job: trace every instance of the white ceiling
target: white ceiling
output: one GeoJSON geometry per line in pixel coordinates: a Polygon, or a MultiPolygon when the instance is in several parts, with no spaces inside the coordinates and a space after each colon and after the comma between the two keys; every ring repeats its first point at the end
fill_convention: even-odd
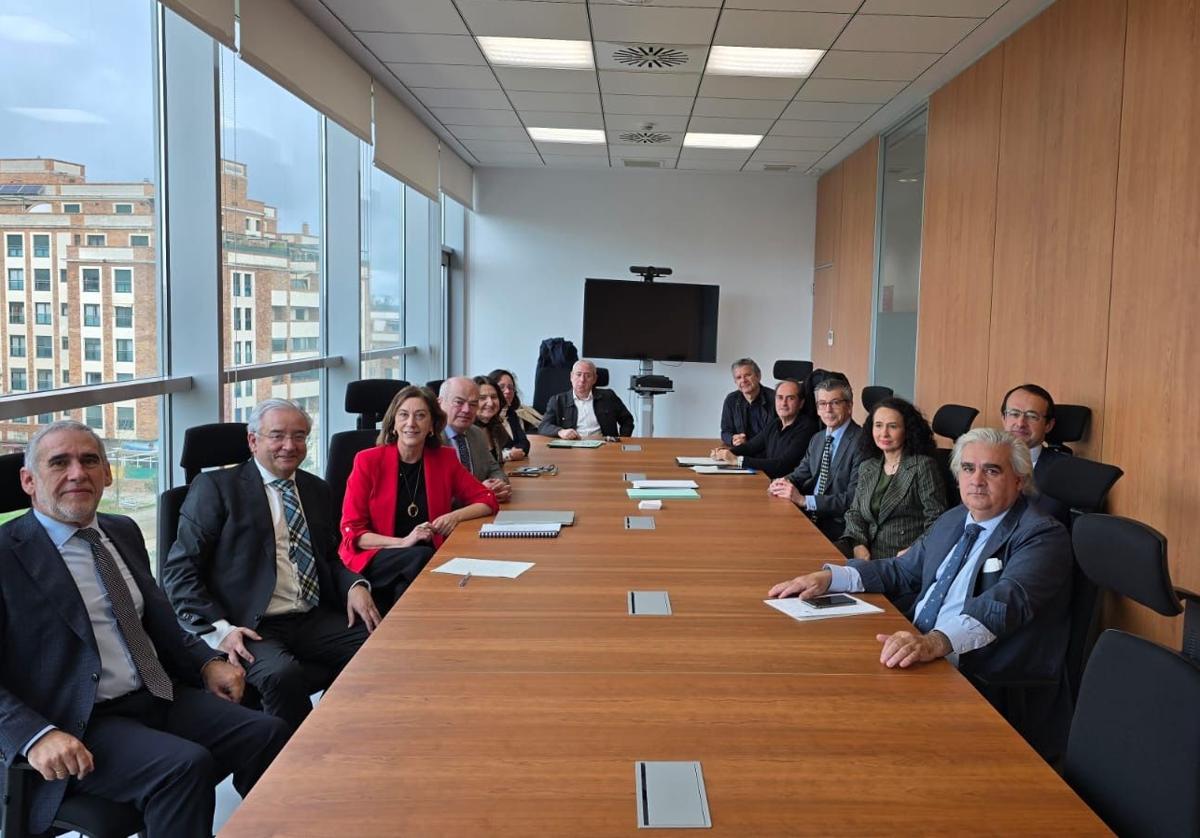
{"type": "Polygon", "coordinates": [[[796,173],[818,174],[919,105],[933,92],[1052,0],[292,0],[303,11],[368,68],[473,165],[584,168],[626,168],[626,161],[657,161],[661,168],[752,172],[789,166],[796,173]],[[597,70],[522,69],[489,65],[474,38],[496,36],[591,40],[597,70]],[[788,79],[708,75],[703,71],[712,45],[827,49],[809,79],[788,79]],[[762,133],[762,143],[750,152],[683,148],[685,132],[762,133]],[[534,143],[525,131],[530,127],[602,129],[608,144],[534,143]],[[616,51],[646,46],[665,47],[681,62],[669,67],[641,68],[619,62],[616,51]],[[655,133],[653,144],[638,143],[628,134],[655,133]]]}

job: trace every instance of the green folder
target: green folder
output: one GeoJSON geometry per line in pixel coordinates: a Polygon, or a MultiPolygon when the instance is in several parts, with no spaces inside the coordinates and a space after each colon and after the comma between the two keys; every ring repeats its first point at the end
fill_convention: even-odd
{"type": "Polygon", "coordinates": [[[629,488],[627,492],[628,498],[636,500],[669,499],[699,499],[700,495],[695,489],[681,488],[647,488],[641,489],[629,488]]]}
{"type": "Polygon", "coordinates": [[[548,442],[546,447],[555,448],[597,448],[604,444],[602,440],[569,440],[559,439],[548,442]]]}

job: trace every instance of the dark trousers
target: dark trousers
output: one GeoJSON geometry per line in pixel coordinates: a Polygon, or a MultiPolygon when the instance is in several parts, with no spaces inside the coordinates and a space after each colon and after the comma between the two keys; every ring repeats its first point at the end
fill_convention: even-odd
{"type": "Polygon", "coordinates": [[[255,659],[246,668],[246,678],[261,694],[264,711],[283,720],[296,730],[312,709],[310,694],[328,686],[350,660],[368,636],[365,626],[357,618],[354,626],[347,627],[347,613],[318,606],[303,614],[290,614],[264,618],[255,629],[263,640],[245,640],[245,646],[255,659]]]}
{"type": "Polygon", "coordinates": [[[429,562],[434,552],[432,546],[422,545],[416,545],[406,548],[389,548],[378,550],[362,573],[372,586],[372,591],[377,607],[381,614],[386,614],[407,588],[429,562]]]}
{"type": "Polygon", "coordinates": [[[212,836],[214,805],[214,786],[232,772],[235,787],[244,797],[288,739],[290,731],[283,721],[226,701],[202,690],[176,685],[175,698],[171,703],[157,699],[142,690],[96,705],[82,741],[94,756],[95,770],[84,779],[71,781],[67,793],[82,792],[120,802],[133,803],[143,814],[147,836],[212,836]]]}

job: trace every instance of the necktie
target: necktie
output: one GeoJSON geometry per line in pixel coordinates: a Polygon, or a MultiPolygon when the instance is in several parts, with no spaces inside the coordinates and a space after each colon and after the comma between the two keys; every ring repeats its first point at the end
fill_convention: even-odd
{"type": "Polygon", "coordinates": [[[173,699],[173,687],[170,679],[158,658],[151,641],[140,621],[129,588],[112,555],[102,542],[100,533],[94,528],[79,529],[75,534],[89,544],[97,571],[107,594],[120,632],[144,686],[155,697],[169,701],[173,699]]]}
{"type": "Polygon", "coordinates": [[[833,435],[828,432],[825,436],[824,445],[822,451],[817,482],[814,494],[819,495],[824,494],[828,487],[832,456],[833,446],[833,435]]]}
{"type": "Polygon", "coordinates": [[[295,488],[295,482],[290,479],[273,480],[271,485],[279,489],[283,501],[289,537],[289,558],[296,565],[301,595],[310,605],[316,606],[320,600],[319,586],[315,566],[315,558],[307,524],[300,506],[295,488]]]}
{"type": "Polygon", "coordinates": [[[470,454],[465,434],[456,434],[454,440],[460,461],[465,468],[469,471],[473,471],[470,454]]]}
{"type": "Polygon", "coordinates": [[[960,572],[982,528],[976,524],[968,524],[958,542],[941,576],[936,583],[914,623],[917,630],[923,634],[928,633],[934,627],[951,585],[960,572]]]}

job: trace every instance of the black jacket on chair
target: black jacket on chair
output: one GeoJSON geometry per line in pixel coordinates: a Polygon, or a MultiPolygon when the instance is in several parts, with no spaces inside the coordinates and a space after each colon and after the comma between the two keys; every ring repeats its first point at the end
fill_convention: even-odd
{"type": "MultiPolygon", "coordinates": [[[[610,389],[597,387],[592,390],[593,407],[603,435],[608,436],[628,437],[633,433],[634,419],[620,398],[610,389]]],[[[569,390],[550,397],[538,431],[541,435],[556,436],[561,429],[575,429],[578,420],[573,391],[569,390]]]]}

